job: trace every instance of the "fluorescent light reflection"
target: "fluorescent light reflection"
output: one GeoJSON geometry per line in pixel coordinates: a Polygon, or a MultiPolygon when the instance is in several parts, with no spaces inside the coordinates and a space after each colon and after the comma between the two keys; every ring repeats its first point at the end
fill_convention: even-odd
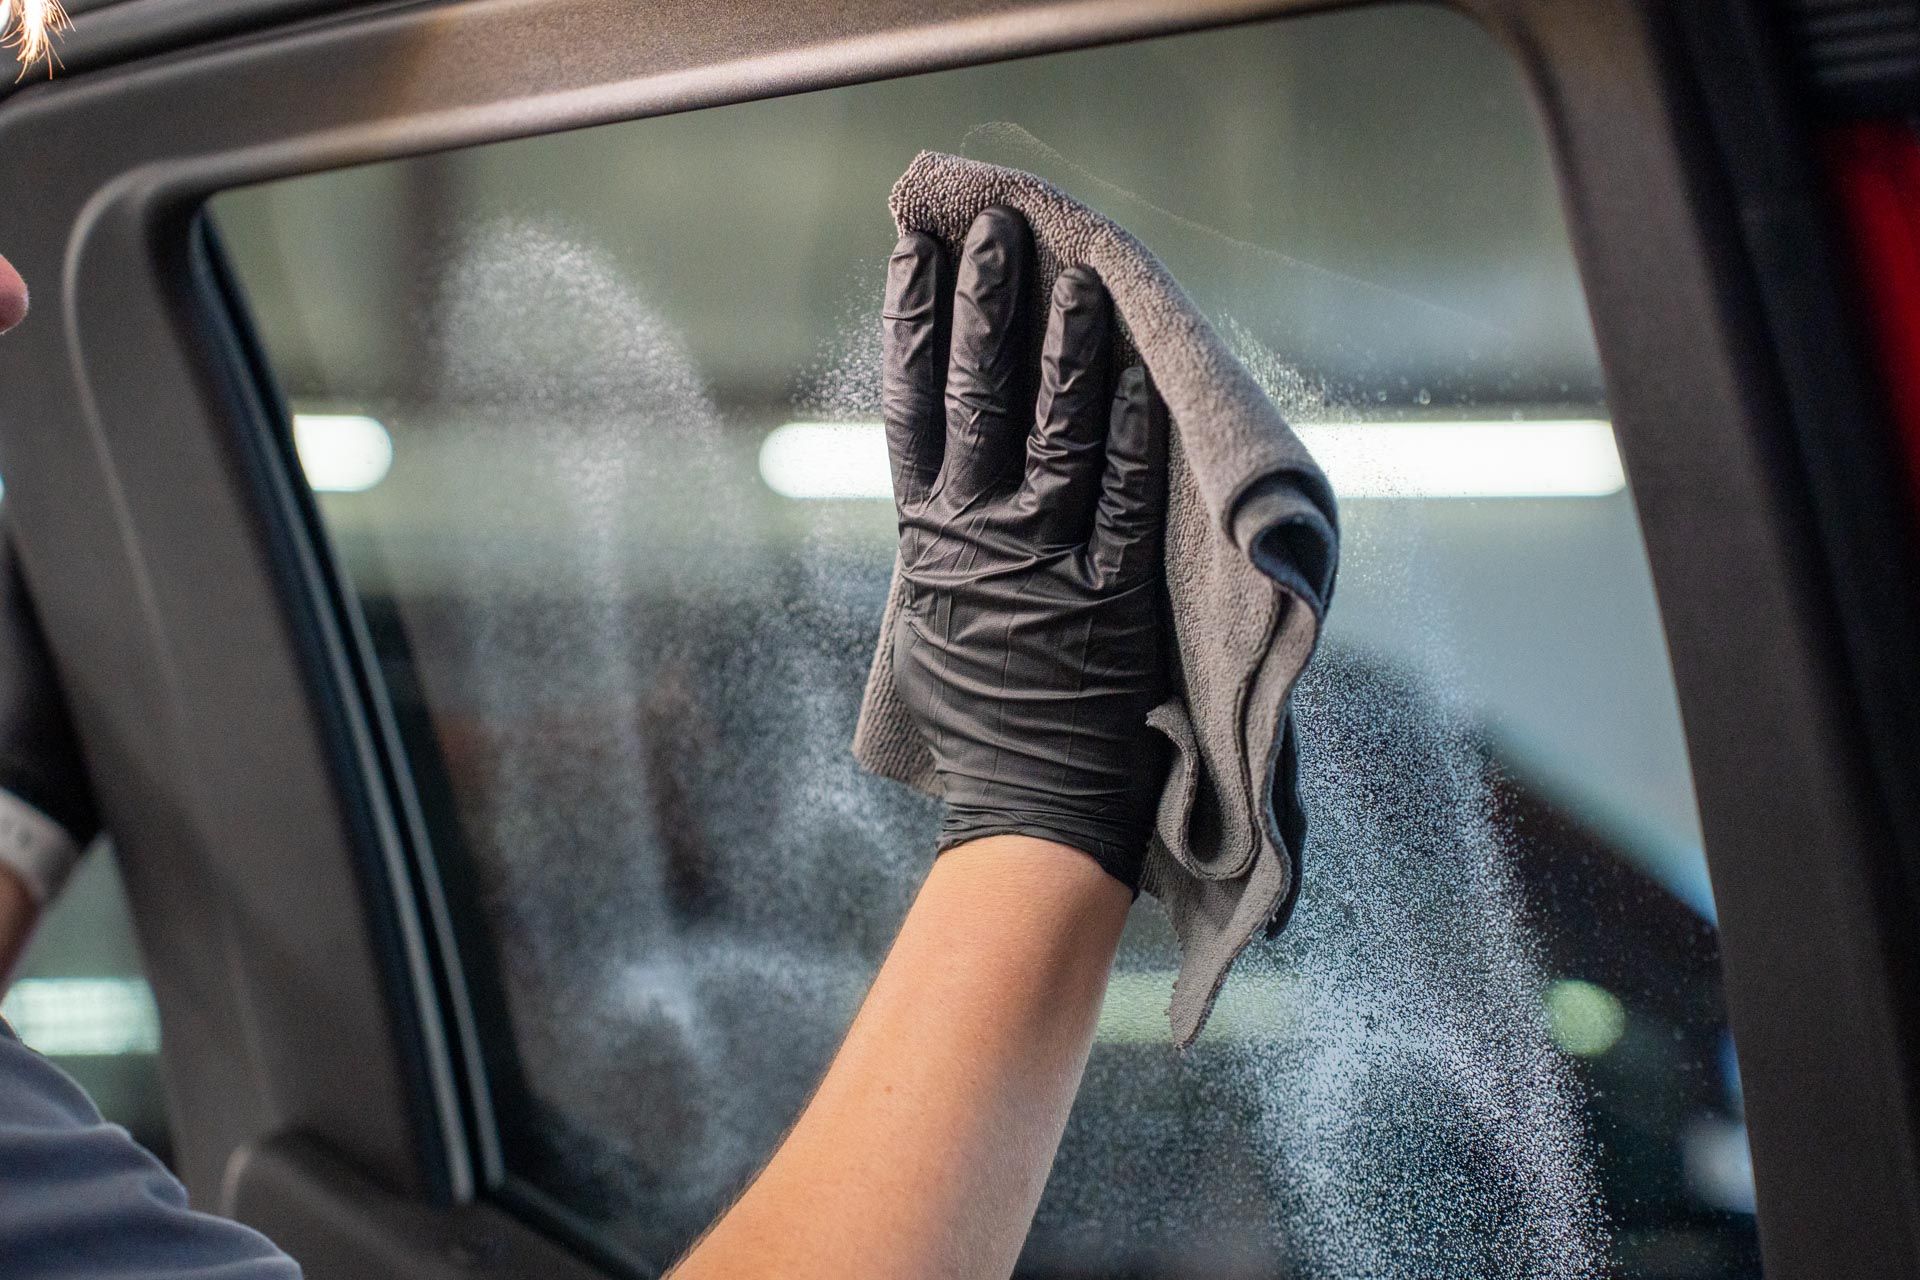
{"type": "Polygon", "coordinates": [[[294,414],[293,434],[299,462],[310,486],[315,492],[361,493],[377,485],[388,474],[394,457],[391,436],[380,422],[362,414],[294,414]]]}
{"type": "Polygon", "coordinates": [[[766,484],[782,496],[797,499],[856,499],[892,497],[891,475],[883,427],[876,423],[818,423],[796,422],[777,427],[765,438],[759,453],[759,469],[766,484]]]}
{"type": "MultiPolygon", "coordinates": [[[[1609,422],[1603,420],[1569,420],[1375,422],[1295,425],[1341,497],[1401,499],[1599,497],[1621,492],[1625,479],[1609,422]]],[[[792,499],[881,499],[892,494],[883,428],[878,423],[791,422],[774,429],[764,440],[758,457],[762,479],[775,492],[792,499]]]]}
{"type": "Polygon", "coordinates": [[[1341,496],[1359,498],[1422,498],[1595,497],[1618,493],[1626,483],[1609,423],[1596,420],[1533,420],[1384,423],[1304,424],[1296,429],[1341,496]]]}
{"type": "Polygon", "coordinates": [[[24,978],[16,981],[0,1006],[0,1014],[11,1024],[23,1043],[47,1056],[104,1056],[156,1053],[159,1047],[159,1021],[148,984],[136,978],[57,978],[24,978]]]}

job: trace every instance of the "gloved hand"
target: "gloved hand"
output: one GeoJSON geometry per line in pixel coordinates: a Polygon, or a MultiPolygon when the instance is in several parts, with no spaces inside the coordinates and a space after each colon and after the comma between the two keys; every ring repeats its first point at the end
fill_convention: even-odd
{"type": "Polygon", "coordinates": [[[0,863],[15,871],[41,906],[55,896],[82,850],[99,830],[94,800],[74,730],[19,565],[11,534],[0,526],[0,863]]]}
{"type": "Polygon", "coordinates": [[[969,230],[954,284],[940,244],[929,235],[907,233],[892,254],[883,316],[883,405],[899,521],[904,604],[892,638],[896,688],[928,741],[947,806],[940,849],[990,834],[1027,834],[1077,847],[1136,892],[1165,766],[1164,742],[1146,725],[1147,712],[1166,696],[1160,608],[1168,419],[1141,367],[1113,376],[1111,300],[1091,268],[1069,268],[1053,284],[1037,372],[1023,312],[1035,266],[1029,229],[1017,211],[992,207],[969,230]]]}

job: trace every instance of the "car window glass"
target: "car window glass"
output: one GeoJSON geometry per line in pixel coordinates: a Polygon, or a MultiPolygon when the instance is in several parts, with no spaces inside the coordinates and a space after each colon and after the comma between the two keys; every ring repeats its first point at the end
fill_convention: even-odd
{"type": "Polygon", "coordinates": [[[935,806],[856,770],[847,750],[894,549],[874,377],[890,183],[923,146],[1033,169],[1129,227],[1160,255],[1304,433],[1343,494],[1344,565],[1322,652],[1296,696],[1309,833],[1303,896],[1291,927],[1246,955],[1203,1039],[1183,1056],[1167,1043],[1172,934],[1152,900],[1134,910],[1081,1096],[1021,1266],[1027,1276],[1727,1277],[1756,1275],[1751,1184],[1698,821],[1659,618],[1543,136],[1516,67],[1479,27],[1440,8],[1396,5],[1130,43],[649,119],[287,180],[219,196],[212,209],[286,397],[301,465],[375,642],[479,995],[494,1103],[515,1198],[645,1272],[666,1265],[764,1160],[822,1070],[931,858],[935,806]]]}
{"type": "Polygon", "coordinates": [[[0,1012],[24,1043],[42,1053],[83,1086],[106,1118],[125,1127],[145,1146],[166,1160],[172,1151],[159,1072],[159,1023],[133,934],[131,917],[110,844],[96,842],[39,924],[0,1003],[0,1012]]]}

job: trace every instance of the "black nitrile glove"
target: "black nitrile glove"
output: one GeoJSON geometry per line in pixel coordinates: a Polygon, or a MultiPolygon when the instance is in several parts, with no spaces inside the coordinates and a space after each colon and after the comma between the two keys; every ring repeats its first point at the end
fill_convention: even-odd
{"type": "Polygon", "coordinates": [[[17,811],[0,803],[0,861],[21,875],[42,902],[58,889],[78,853],[99,830],[94,800],[71,719],[57,683],[53,663],[26,588],[10,533],[0,526],[0,788],[58,826],[66,839],[52,838],[35,823],[23,823],[17,811]]]}
{"type": "Polygon", "coordinates": [[[1053,286],[1036,380],[1022,314],[1034,269],[1030,233],[1018,212],[995,207],[982,213],[970,229],[954,284],[939,242],[919,232],[903,236],[891,258],[885,307],[883,408],[898,507],[904,603],[892,640],[896,689],[926,736],[947,805],[940,849],[991,834],[1026,834],[1081,849],[1136,891],[1165,767],[1163,744],[1145,717],[1166,696],[1160,610],[1167,418],[1141,368],[1113,376],[1111,303],[1098,277],[1084,266],[1063,272],[1053,286]]]}

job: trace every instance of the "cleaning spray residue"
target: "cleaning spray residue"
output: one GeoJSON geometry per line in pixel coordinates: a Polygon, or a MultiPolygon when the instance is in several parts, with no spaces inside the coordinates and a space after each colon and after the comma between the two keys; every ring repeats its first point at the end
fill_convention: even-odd
{"type": "MultiPolygon", "coordinates": [[[[514,1167],[580,1211],[649,1266],[663,1266],[726,1202],[776,1142],[825,1065],[925,868],[937,814],[929,803],[855,769],[847,749],[891,562],[885,526],[826,502],[800,511],[765,492],[753,470],[757,434],[725,420],[682,343],[603,259],[550,228],[501,222],[459,243],[435,305],[439,424],[420,424],[519,467],[497,485],[448,467],[436,500],[488,506],[453,527],[494,530],[389,566],[488,922],[518,1061],[495,1069],[514,1167]]],[[[1171,934],[1151,901],[1135,909],[1103,1031],[1028,1249],[1033,1271],[1393,1280],[1598,1275],[1605,1242],[1574,1084],[1548,1045],[1539,1010],[1539,968],[1496,837],[1484,756],[1433,680],[1339,645],[1336,629],[1297,696],[1310,833],[1306,891],[1290,929],[1243,958],[1213,1030],[1185,1057],[1169,1049],[1160,993],[1174,965],[1171,934]],[[1158,1035],[1119,1006],[1146,993],[1158,1035]]],[[[857,313],[799,396],[806,417],[869,419],[878,398],[872,317],[857,313]]],[[[1284,406],[1325,399],[1276,360],[1253,360],[1284,406]]]]}

